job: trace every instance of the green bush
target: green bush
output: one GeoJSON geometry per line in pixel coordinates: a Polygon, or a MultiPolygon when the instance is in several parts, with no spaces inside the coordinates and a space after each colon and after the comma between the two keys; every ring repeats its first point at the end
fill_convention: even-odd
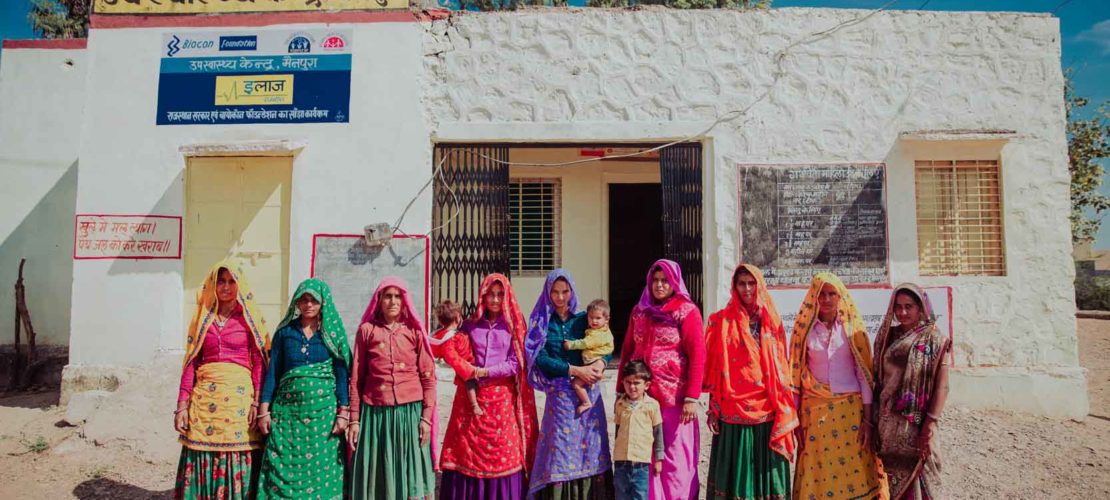
{"type": "Polygon", "coordinates": [[[1076,262],[1075,297],[1077,308],[1081,310],[1097,310],[1110,311],[1110,285],[1105,278],[1098,277],[1095,272],[1091,260],[1082,262],[1076,262]]]}

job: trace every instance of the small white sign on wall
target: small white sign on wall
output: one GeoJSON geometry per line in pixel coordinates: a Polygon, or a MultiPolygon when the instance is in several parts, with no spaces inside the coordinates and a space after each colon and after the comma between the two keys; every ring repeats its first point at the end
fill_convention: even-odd
{"type": "Polygon", "coordinates": [[[74,260],[95,259],[181,259],[182,218],[178,216],[148,215],[121,215],[77,214],[75,223],[74,260]]]}

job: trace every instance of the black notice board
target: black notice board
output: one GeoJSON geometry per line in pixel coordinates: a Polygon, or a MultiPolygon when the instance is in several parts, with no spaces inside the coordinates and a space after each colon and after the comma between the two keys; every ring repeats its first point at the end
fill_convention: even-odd
{"type": "Polygon", "coordinates": [[[889,283],[887,228],[885,201],[885,165],[873,163],[843,163],[835,164],[739,165],[738,200],[741,260],[762,268],[769,286],[790,286],[807,285],[816,272],[833,271],[847,284],[885,284],[889,283]]]}

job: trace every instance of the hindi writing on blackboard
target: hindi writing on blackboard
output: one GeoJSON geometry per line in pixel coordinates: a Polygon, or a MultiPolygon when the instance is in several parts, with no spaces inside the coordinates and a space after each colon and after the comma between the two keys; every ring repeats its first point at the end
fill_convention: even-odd
{"type": "Polygon", "coordinates": [[[888,282],[888,250],[884,188],[884,166],[880,164],[805,164],[799,165],[740,165],[738,190],[741,251],[742,261],[759,266],[764,272],[769,286],[806,285],[817,272],[833,271],[847,284],[882,284],[888,282]]]}

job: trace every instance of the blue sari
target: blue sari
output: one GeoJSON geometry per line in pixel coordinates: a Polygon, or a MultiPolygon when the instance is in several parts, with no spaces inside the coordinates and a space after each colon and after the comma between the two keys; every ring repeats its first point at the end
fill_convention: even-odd
{"type": "Polygon", "coordinates": [[[611,497],[611,463],[605,406],[598,383],[588,390],[594,407],[580,415],[575,412],[579,402],[571,387],[571,377],[564,375],[570,362],[581,363],[579,351],[565,351],[562,347],[563,339],[581,339],[586,325],[585,313],[576,313],[578,303],[572,278],[565,269],[556,269],[548,275],[542,292],[531,315],[529,332],[525,345],[527,360],[528,379],[533,388],[543,391],[546,397],[534,465],[531,471],[528,498],[602,499],[611,497]],[[570,316],[564,323],[557,315],[549,297],[552,285],[561,277],[569,284],[572,292],[569,307],[570,316]]]}

